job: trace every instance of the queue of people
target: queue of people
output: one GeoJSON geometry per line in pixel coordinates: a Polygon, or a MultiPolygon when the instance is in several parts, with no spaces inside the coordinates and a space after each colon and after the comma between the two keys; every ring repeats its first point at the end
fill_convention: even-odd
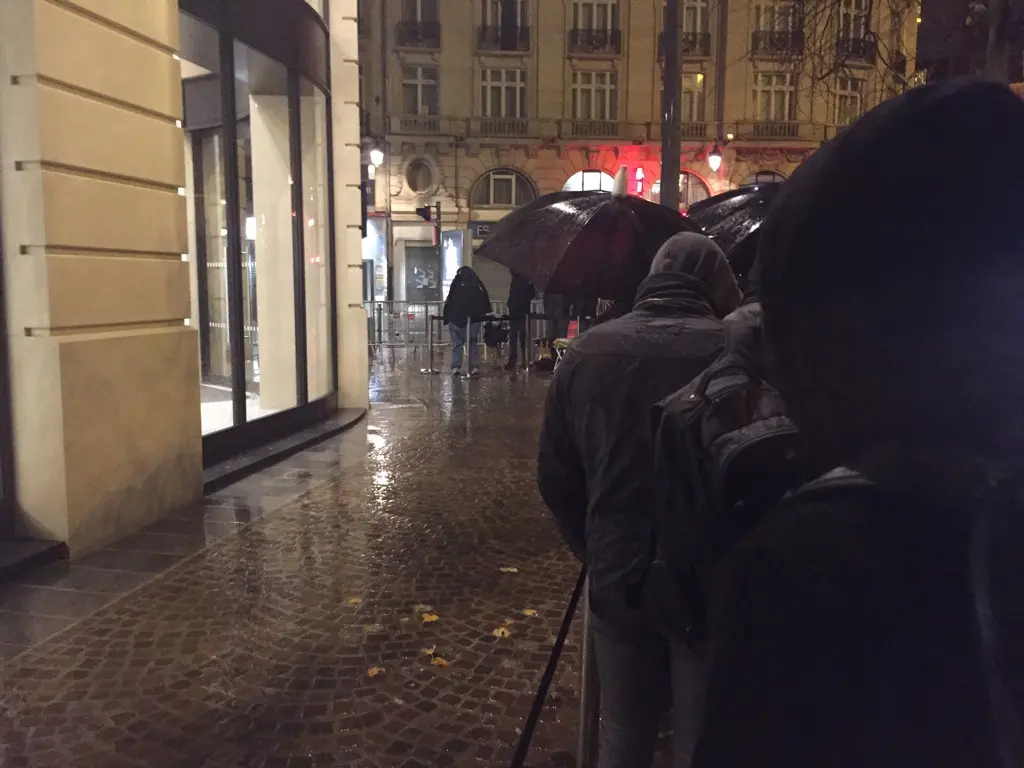
{"type": "MultiPolygon", "coordinates": [[[[724,254],[702,235],[680,234],[661,247],[629,313],[588,330],[569,348],[550,385],[538,459],[538,485],[569,547],[587,565],[601,693],[600,768],[644,768],[652,764],[661,713],[674,708],[674,765],[698,768],[918,768],[1018,768],[1024,764],[1024,556],[1024,453],[1024,362],[1019,331],[1024,327],[1024,230],[1018,220],[1024,197],[1024,102],[1001,85],[970,81],[920,87],[880,105],[815,152],[784,184],[759,234],[756,277],[742,301],[724,254]],[[772,385],[799,435],[800,479],[764,514],[736,524],[738,541],[716,566],[707,593],[707,633],[698,639],[671,631],[647,590],[659,548],[657,474],[672,470],[655,462],[656,405],[681,390],[696,401],[706,396],[707,370],[738,369],[755,386],[772,385]],[[946,160],[968,146],[972,158],[951,175],[946,160]]],[[[720,498],[706,499],[702,511],[737,513],[720,498]]],[[[759,418],[754,394],[751,409],[730,414],[738,423],[759,418]]],[[[696,475],[708,468],[692,462],[673,471],[696,475]]],[[[693,611],[682,589],[678,613],[693,611]]],[[[683,435],[697,446],[707,435],[683,435]]]]}

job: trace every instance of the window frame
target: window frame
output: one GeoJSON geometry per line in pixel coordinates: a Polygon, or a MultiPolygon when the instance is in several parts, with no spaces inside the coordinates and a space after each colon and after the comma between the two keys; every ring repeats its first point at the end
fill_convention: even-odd
{"type": "Polygon", "coordinates": [[[864,95],[865,79],[844,75],[838,75],[836,79],[836,87],[833,95],[832,114],[833,125],[844,127],[850,125],[864,113],[865,100],[864,95]],[[840,119],[841,112],[840,105],[844,100],[848,102],[856,102],[857,108],[854,114],[845,122],[840,119]],[[848,87],[854,83],[857,87],[848,87]]]}
{"type": "Polygon", "coordinates": [[[575,120],[618,122],[618,72],[610,70],[573,70],[571,81],[571,117],[575,120]],[[583,92],[590,93],[590,114],[583,115],[583,92]],[[602,101],[607,117],[594,116],[598,111],[593,108],[602,101]],[[585,77],[590,78],[589,84],[582,82],[585,77]]]}
{"type": "Polygon", "coordinates": [[[435,117],[440,115],[440,69],[438,65],[432,64],[403,64],[401,68],[402,104],[403,114],[421,117],[435,117]],[[405,100],[406,89],[409,85],[415,87],[417,112],[409,114],[406,108],[405,100]],[[424,110],[424,88],[432,85],[435,93],[434,111],[424,110]],[[423,76],[425,70],[432,70],[434,74],[433,79],[423,76]],[[409,70],[414,70],[416,74],[413,78],[406,77],[409,70]]]}
{"type": "Polygon", "coordinates": [[[793,72],[775,70],[769,71],[755,72],[753,82],[751,87],[753,110],[756,122],[772,123],[783,123],[796,122],[796,116],[798,93],[797,89],[798,81],[797,75],[793,72]],[[785,118],[779,119],[775,117],[775,102],[781,93],[785,100],[785,118]],[[770,114],[765,117],[760,108],[761,102],[760,95],[767,95],[770,108],[766,111],[770,114]],[[762,78],[772,78],[772,83],[759,83],[762,78]],[[783,85],[776,81],[781,77],[786,81],[783,85]]]}
{"type": "Polygon", "coordinates": [[[612,31],[621,29],[621,18],[619,4],[619,0],[573,0],[572,7],[572,29],[586,30],[612,31]],[[598,11],[603,7],[604,11],[598,11]],[[604,17],[599,19],[599,15],[604,17]]]}
{"type": "Polygon", "coordinates": [[[483,67],[479,70],[478,79],[478,92],[480,97],[477,111],[479,117],[495,119],[527,119],[527,93],[526,88],[527,72],[525,68],[515,67],[483,67]],[[499,114],[492,114],[491,89],[497,89],[501,93],[499,114]],[[513,94],[516,106],[516,114],[507,114],[508,96],[510,90],[513,94]],[[516,73],[517,79],[512,81],[508,79],[509,73],[516,73]],[[498,73],[502,75],[500,79],[492,79],[493,75],[498,73]]]}

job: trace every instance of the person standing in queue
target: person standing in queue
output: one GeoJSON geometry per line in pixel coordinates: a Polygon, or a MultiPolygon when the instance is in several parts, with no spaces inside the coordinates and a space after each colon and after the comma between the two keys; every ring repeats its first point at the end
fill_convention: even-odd
{"type": "Polygon", "coordinates": [[[682,659],[670,665],[668,644],[644,607],[644,584],[650,564],[655,511],[652,440],[649,415],[653,405],[691,381],[720,355],[727,337],[722,317],[737,307],[741,296],[727,259],[715,243],[700,234],[681,233],[668,240],[659,251],[629,313],[592,328],[569,348],[549,388],[538,458],[538,486],[571,550],[588,566],[596,654],[601,690],[600,768],[648,768],[652,763],[664,697],[657,696],[672,672],[677,724],[683,717],[688,727],[676,727],[676,752],[682,765],[693,744],[686,744],[696,700],[692,667],[682,659]]]}
{"type": "Polygon", "coordinates": [[[509,333],[509,342],[510,350],[508,362],[504,369],[508,371],[516,371],[518,363],[518,355],[521,348],[523,359],[523,365],[527,365],[527,331],[532,302],[535,296],[535,288],[529,280],[512,271],[512,277],[508,299],[509,333]]]}
{"type": "Polygon", "coordinates": [[[443,324],[448,325],[452,349],[452,373],[457,376],[461,373],[463,362],[463,347],[468,346],[468,370],[471,377],[479,374],[478,344],[481,321],[491,313],[491,304],[487,290],[475,272],[470,267],[464,266],[459,268],[451,284],[443,309],[443,324]]]}

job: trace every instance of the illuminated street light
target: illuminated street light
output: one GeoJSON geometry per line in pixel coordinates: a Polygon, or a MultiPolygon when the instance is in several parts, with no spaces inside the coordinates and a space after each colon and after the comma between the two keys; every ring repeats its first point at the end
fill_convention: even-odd
{"type": "Polygon", "coordinates": [[[707,158],[709,166],[713,172],[717,173],[721,167],[722,159],[722,154],[718,144],[716,143],[710,152],[707,158]]]}
{"type": "Polygon", "coordinates": [[[378,148],[373,148],[369,154],[370,162],[374,167],[378,167],[382,165],[384,161],[384,154],[382,150],[378,148]]]}

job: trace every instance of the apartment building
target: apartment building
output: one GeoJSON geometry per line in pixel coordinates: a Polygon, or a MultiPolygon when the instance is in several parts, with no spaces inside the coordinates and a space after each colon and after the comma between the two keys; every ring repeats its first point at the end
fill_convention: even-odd
{"type": "MultiPolygon", "coordinates": [[[[496,298],[504,298],[509,273],[495,264],[473,259],[472,251],[502,216],[538,195],[563,189],[607,189],[620,166],[628,167],[631,193],[659,200],[664,0],[361,0],[359,20],[364,163],[374,159],[370,217],[363,250],[367,298],[419,301],[442,299],[446,282],[460,264],[473,264],[496,298]],[[433,245],[432,227],[415,211],[439,203],[443,232],[440,249],[433,245]]],[[[682,66],[680,206],[684,207],[745,182],[784,178],[820,144],[881,99],[898,91],[913,68],[916,12],[867,0],[681,0],[679,42],[682,66]],[[707,156],[717,146],[723,159],[716,172],[710,168],[707,156]]]]}

